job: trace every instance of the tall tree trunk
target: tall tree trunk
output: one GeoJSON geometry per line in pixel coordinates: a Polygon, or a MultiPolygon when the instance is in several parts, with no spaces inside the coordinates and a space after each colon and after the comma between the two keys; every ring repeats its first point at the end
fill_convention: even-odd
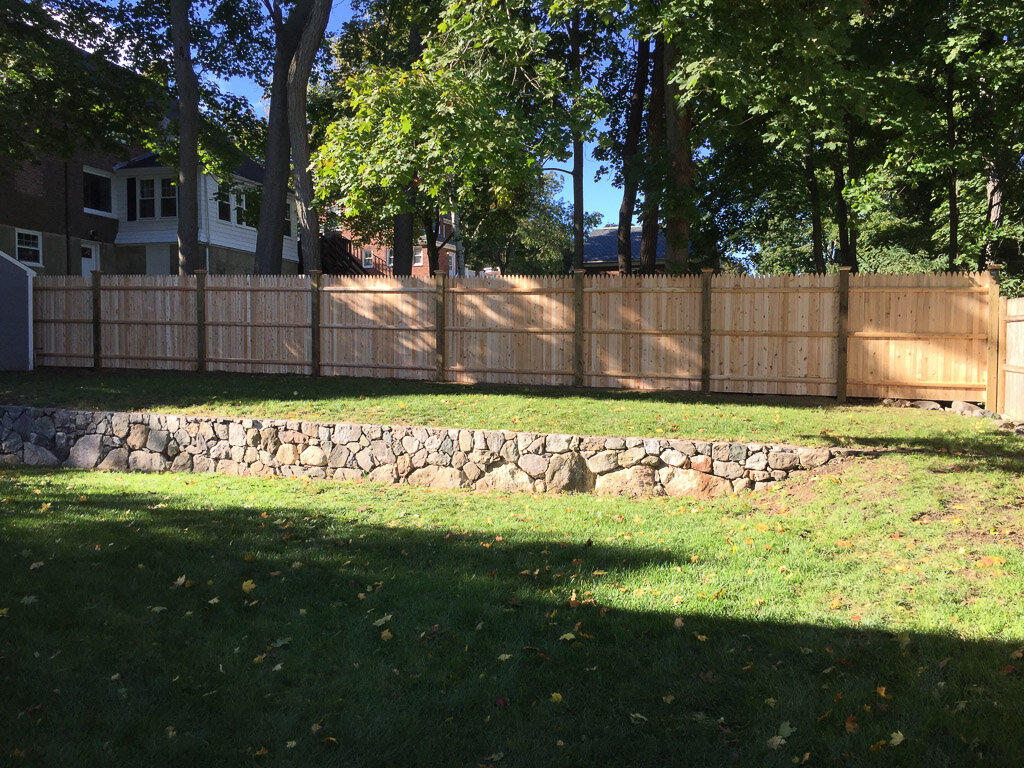
{"type": "MultiPolygon", "coordinates": [[[[584,148],[581,131],[575,127],[572,133],[573,164],[572,169],[573,191],[573,226],[574,232],[573,269],[579,269],[584,267],[584,177],[583,172],[584,148]]],[[[581,12],[578,4],[574,10],[570,25],[570,59],[569,64],[571,77],[577,87],[582,87],[581,32],[581,12]]]]}
{"type": "Polygon", "coordinates": [[[660,34],[655,37],[651,78],[651,88],[648,106],[647,135],[647,154],[644,177],[644,219],[642,224],[640,266],[640,273],[652,275],[655,271],[659,236],[659,211],[663,188],[663,180],[661,172],[665,136],[664,121],[665,108],[664,93],[664,38],[660,34]]]}
{"type": "Polygon", "coordinates": [[[638,39],[638,47],[636,69],[627,118],[622,158],[623,197],[619,213],[617,238],[619,274],[629,275],[632,269],[632,243],[631,234],[633,215],[638,194],[637,161],[637,154],[643,115],[643,102],[647,88],[650,59],[650,44],[648,39],[638,39]]]}
{"type": "MultiPolygon", "coordinates": [[[[987,181],[986,185],[987,205],[987,220],[990,230],[1001,228],[1003,221],[1003,178],[996,165],[992,160],[986,160],[987,181]]],[[[997,248],[999,238],[994,234],[990,234],[986,239],[979,263],[979,271],[985,269],[988,264],[997,262],[998,256],[997,248]]]]}
{"type": "Polygon", "coordinates": [[[440,269],[439,258],[440,250],[438,242],[440,215],[438,211],[433,211],[423,216],[423,227],[425,235],[429,272],[431,276],[440,269]]]}
{"type": "Polygon", "coordinates": [[[455,272],[458,277],[466,277],[465,251],[457,207],[452,200],[451,208],[452,230],[452,239],[454,243],[456,251],[456,268],[455,272]]]}
{"type": "Polygon", "coordinates": [[[289,174],[290,146],[288,124],[288,73],[312,6],[312,0],[298,0],[293,6],[286,21],[281,18],[279,6],[274,8],[278,15],[274,20],[276,35],[268,120],[267,147],[264,160],[264,181],[262,189],[255,258],[255,273],[260,274],[280,274],[282,266],[282,251],[284,228],[284,214],[289,174]]]}
{"type": "Polygon", "coordinates": [[[698,265],[692,263],[689,246],[691,225],[689,210],[692,194],[693,160],[690,138],[693,113],[691,104],[687,103],[680,108],[678,86],[672,82],[671,75],[679,62],[679,51],[673,43],[665,42],[664,82],[665,118],[665,142],[671,164],[671,191],[666,197],[665,215],[666,225],[666,250],[665,263],[666,273],[677,274],[696,270],[698,265]]]}
{"type": "MultiPolygon", "coordinates": [[[[947,188],[949,220],[948,269],[952,271],[957,270],[959,229],[958,182],[955,161],[951,160],[948,170],[947,188]]],[[[957,135],[954,108],[954,74],[953,65],[948,65],[946,72],[946,83],[945,106],[947,144],[951,159],[955,157],[957,146],[957,135]]]]}
{"type": "Polygon", "coordinates": [[[843,192],[846,185],[842,162],[838,157],[835,162],[833,188],[835,199],[836,221],[839,237],[839,266],[850,266],[855,272],[857,269],[857,263],[850,246],[848,215],[848,207],[843,192]]]}
{"type": "MultiPolygon", "coordinates": [[[[844,120],[845,124],[847,144],[847,181],[852,184],[856,177],[857,172],[856,157],[856,140],[852,114],[847,113],[844,120]]],[[[850,253],[849,262],[855,272],[859,263],[858,256],[858,228],[856,212],[847,204],[849,248],[850,253]]]]}
{"type": "MultiPolygon", "coordinates": [[[[415,239],[415,208],[417,193],[416,183],[412,182],[406,187],[406,198],[409,211],[394,216],[393,231],[393,275],[411,275],[412,271],[413,254],[415,239]]],[[[409,66],[422,55],[422,38],[418,27],[415,23],[410,26],[407,48],[409,66]]]]}
{"type": "Polygon", "coordinates": [[[307,117],[307,104],[308,84],[314,59],[323,39],[331,8],[331,0],[313,0],[310,14],[289,67],[287,86],[287,104],[288,130],[291,147],[301,258],[305,272],[322,269],[319,238],[320,240],[318,216],[313,204],[313,186],[310,162],[309,131],[307,117]]]}
{"type": "Polygon", "coordinates": [[[198,147],[199,131],[199,89],[191,54],[191,33],[189,15],[191,0],[171,0],[170,7],[171,34],[174,52],[174,66],[178,97],[179,150],[177,187],[178,201],[177,215],[178,263],[178,274],[191,274],[204,265],[200,255],[199,240],[198,175],[199,157],[198,147]]]}
{"type": "Polygon", "coordinates": [[[820,274],[824,273],[826,269],[824,250],[820,192],[817,179],[815,157],[815,145],[813,139],[808,142],[804,163],[804,167],[810,201],[812,234],[812,261],[815,271],[820,274]]]}

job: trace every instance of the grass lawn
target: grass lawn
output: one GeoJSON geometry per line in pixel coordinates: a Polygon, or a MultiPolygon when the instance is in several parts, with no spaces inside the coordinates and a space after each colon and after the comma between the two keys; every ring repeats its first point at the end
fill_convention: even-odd
{"type": "Polygon", "coordinates": [[[1024,438],[995,431],[990,420],[968,419],[951,414],[863,405],[836,406],[832,400],[811,398],[725,397],[702,398],[688,394],[479,387],[366,379],[171,373],[107,372],[98,374],[85,370],[47,370],[33,373],[0,373],[0,403],[106,410],[132,410],[209,415],[304,419],[624,436],[651,436],[794,443],[808,445],[857,445],[998,454],[1010,451],[1024,452],[1024,438]]]}
{"type": "MultiPolygon", "coordinates": [[[[923,442],[916,451],[851,461],[840,473],[805,476],[770,492],[712,502],[486,495],[388,486],[177,475],[134,475],[6,469],[0,478],[0,758],[14,765],[491,766],[976,766],[1018,766],[1024,750],[1024,587],[1023,459],[948,454],[923,442]]],[[[120,390],[133,407],[223,409],[188,378],[177,396],[132,392],[141,379],[85,376],[76,402],[71,377],[4,377],[5,400],[19,383],[42,382],[31,397],[48,400],[63,380],[70,406],[101,395],[111,408],[120,390]]],[[[308,400],[275,399],[273,391],[230,400],[234,409],[254,411],[267,402],[300,410],[308,400]]],[[[816,424],[852,423],[856,408],[813,415],[816,424]]],[[[553,405],[591,403],[597,414],[604,399],[550,398],[553,405]]],[[[885,410],[885,418],[912,426],[921,415],[885,410]]],[[[507,397],[467,391],[461,397],[485,403],[507,397]]],[[[778,409],[784,423],[812,409],[778,409]]],[[[321,392],[346,382],[300,382],[321,392]]],[[[714,410],[679,400],[675,412],[714,410]]],[[[332,407],[355,407],[352,395],[332,407]]]]}

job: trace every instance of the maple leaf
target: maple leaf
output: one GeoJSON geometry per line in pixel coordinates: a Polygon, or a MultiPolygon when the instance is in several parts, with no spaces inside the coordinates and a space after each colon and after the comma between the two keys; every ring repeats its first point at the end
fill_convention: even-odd
{"type": "Polygon", "coordinates": [[[890,734],[889,745],[894,747],[900,745],[905,739],[905,738],[901,731],[896,731],[890,734]]]}
{"type": "Polygon", "coordinates": [[[393,638],[393,634],[387,629],[384,629],[380,634],[381,639],[384,641],[389,641],[393,638]]]}
{"type": "Polygon", "coordinates": [[[856,734],[859,730],[860,726],[857,716],[851,715],[845,719],[845,729],[848,734],[856,734]]]}
{"type": "Polygon", "coordinates": [[[671,704],[675,699],[674,695],[669,694],[662,697],[663,702],[666,704],[671,704]]]}
{"type": "Polygon", "coordinates": [[[778,733],[784,738],[787,738],[797,731],[797,729],[792,727],[788,721],[784,721],[780,726],[778,733]]]}
{"type": "Polygon", "coordinates": [[[256,587],[255,583],[252,579],[243,581],[241,588],[244,594],[248,594],[254,591],[256,587]]]}
{"type": "Polygon", "coordinates": [[[674,620],[673,625],[675,629],[680,630],[684,627],[685,623],[682,617],[676,617],[674,620]]]}
{"type": "Polygon", "coordinates": [[[768,748],[773,750],[777,750],[786,743],[786,739],[778,735],[775,735],[767,740],[766,744],[768,748]]]}
{"type": "Polygon", "coordinates": [[[562,694],[555,692],[550,695],[550,701],[553,703],[561,703],[563,700],[562,694]]]}

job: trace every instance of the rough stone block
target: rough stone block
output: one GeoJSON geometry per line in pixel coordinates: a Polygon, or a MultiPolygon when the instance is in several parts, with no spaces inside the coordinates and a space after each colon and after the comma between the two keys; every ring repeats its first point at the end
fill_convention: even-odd
{"type": "Polygon", "coordinates": [[[771,469],[778,470],[787,470],[799,467],[800,463],[800,459],[797,453],[774,450],[769,452],[768,457],[768,465],[771,469]]]}
{"type": "Polygon", "coordinates": [[[654,470],[648,466],[639,465],[597,476],[595,483],[595,492],[599,495],[622,495],[637,498],[658,495],[661,488],[657,483],[654,470]]]}
{"type": "Polygon", "coordinates": [[[87,469],[92,469],[99,463],[102,449],[102,436],[98,434],[84,436],[77,441],[71,449],[66,465],[72,467],[87,469]]]}
{"type": "Polygon", "coordinates": [[[128,468],[133,471],[154,472],[159,472],[167,469],[168,462],[159,454],[153,453],[146,451],[141,450],[134,451],[129,455],[128,468]]]}

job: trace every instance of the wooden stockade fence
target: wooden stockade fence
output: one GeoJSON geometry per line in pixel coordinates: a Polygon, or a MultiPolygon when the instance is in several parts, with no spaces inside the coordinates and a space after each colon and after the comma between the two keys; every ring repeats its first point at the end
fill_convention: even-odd
{"type": "Polygon", "coordinates": [[[591,276],[390,278],[371,276],[145,276],[39,277],[35,282],[36,358],[39,365],[313,374],[512,384],[830,396],[984,401],[995,408],[1002,379],[1007,402],[1024,404],[1024,304],[1011,302],[1001,316],[998,288],[991,273],[915,275],[852,275],[845,269],[838,274],[759,277],[704,273],[698,276],[591,276]],[[1000,337],[1009,356],[1001,364],[1000,337]]]}
{"type": "Polygon", "coordinates": [[[1003,299],[1001,303],[1002,328],[1003,334],[1000,344],[1002,353],[1002,377],[999,388],[999,412],[1015,419],[1024,419],[1024,298],[1003,299]]]}

